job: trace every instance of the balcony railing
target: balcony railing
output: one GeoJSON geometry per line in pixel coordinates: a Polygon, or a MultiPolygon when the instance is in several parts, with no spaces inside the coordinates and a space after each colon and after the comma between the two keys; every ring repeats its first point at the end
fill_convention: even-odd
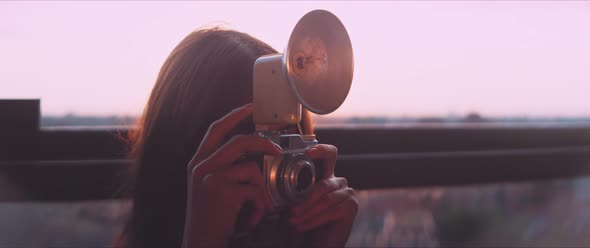
{"type": "MultiPolygon", "coordinates": [[[[554,127],[532,128],[522,127],[512,128],[487,126],[475,128],[471,127],[369,128],[354,129],[346,128],[317,129],[317,137],[322,142],[336,145],[340,152],[336,170],[337,175],[347,177],[352,187],[363,189],[471,184],[541,180],[578,177],[590,174],[590,127],[554,127]]],[[[39,101],[3,101],[0,114],[8,117],[0,130],[0,176],[11,191],[0,194],[0,201],[88,200],[127,197],[117,191],[122,185],[121,173],[130,162],[124,157],[127,150],[125,141],[128,129],[39,129],[39,101]]]]}

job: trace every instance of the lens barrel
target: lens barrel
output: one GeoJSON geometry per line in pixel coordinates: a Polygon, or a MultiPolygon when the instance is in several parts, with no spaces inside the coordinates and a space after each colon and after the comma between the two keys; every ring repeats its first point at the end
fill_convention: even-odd
{"type": "Polygon", "coordinates": [[[311,187],[315,181],[315,167],[312,161],[302,154],[297,154],[289,157],[283,161],[281,175],[282,180],[278,181],[283,185],[278,185],[283,196],[288,202],[297,202],[305,198],[311,187]]]}
{"type": "Polygon", "coordinates": [[[311,186],[315,180],[314,175],[313,169],[313,165],[309,161],[305,160],[301,160],[297,162],[291,174],[289,179],[290,187],[293,188],[295,193],[301,193],[307,191],[311,186]]]}

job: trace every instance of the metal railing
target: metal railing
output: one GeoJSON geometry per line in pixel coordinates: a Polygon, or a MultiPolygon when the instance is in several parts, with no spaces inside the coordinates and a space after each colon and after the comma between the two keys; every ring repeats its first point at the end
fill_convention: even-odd
{"type": "MultiPolygon", "coordinates": [[[[335,144],[339,149],[339,158],[335,174],[348,178],[351,186],[357,189],[366,189],[471,184],[577,177],[588,175],[590,171],[590,127],[496,127],[492,126],[447,128],[434,126],[415,128],[326,128],[317,130],[317,136],[321,143],[335,144]]],[[[23,113],[29,117],[15,118],[17,123],[6,124],[0,128],[0,185],[5,190],[0,190],[0,201],[86,200],[127,197],[117,192],[122,183],[121,174],[130,163],[125,156],[128,149],[126,141],[128,129],[42,129],[27,122],[38,120],[38,101],[36,109],[34,104],[13,104],[16,109],[4,107],[14,113],[23,113]]]]}

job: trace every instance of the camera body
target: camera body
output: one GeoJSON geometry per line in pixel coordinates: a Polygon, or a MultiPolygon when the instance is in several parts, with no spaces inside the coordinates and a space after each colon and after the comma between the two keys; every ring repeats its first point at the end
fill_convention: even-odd
{"type": "Polygon", "coordinates": [[[324,10],[314,10],[303,16],[293,29],[285,52],[261,56],[255,61],[253,71],[253,101],[255,105],[253,119],[256,129],[256,134],[267,138],[282,147],[282,154],[278,156],[264,155],[262,169],[268,190],[276,207],[287,206],[305,199],[316,181],[317,169],[312,160],[305,155],[305,151],[318,143],[314,135],[303,135],[300,125],[303,107],[316,114],[328,114],[339,108],[346,98],[351,86],[353,74],[353,54],[350,39],[342,22],[333,14],[324,10]],[[283,129],[297,125],[300,134],[285,134],[283,129]]]}
{"type": "Polygon", "coordinates": [[[270,140],[281,147],[283,151],[280,156],[273,156],[265,155],[262,164],[262,172],[264,176],[267,189],[275,207],[284,207],[298,202],[304,199],[315,181],[315,167],[313,163],[305,154],[306,149],[318,143],[314,135],[283,134],[282,130],[277,130],[272,127],[287,125],[297,125],[301,120],[301,105],[290,89],[283,68],[283,54],[273,54],[259,57],[254,64],[254,78],[253,93],[256,109],[252,115],[257,128],[257,134],[270,140]]]}
{"type": "Polygon", "coordinates": [[[256,106],[253,116],[253,120],[256,125],[257,135],[268,138],[282,148],[281,156],[273,156],[265,155],[263,159],[262,170],[267,188],[275,207],[284,207],[305,199],[308,193],[316,179],[315,164],[304,154],[308,148],[318,143],[314,135],[284,134],[283,130],[275,130],[276,126],[293,125],[298,125],[301,120],[301,105],[289,87],[283,62],[283,54],[274,54],[259,57],[254,64],[253,99],[256,106]]]}
{"type": "Polygon", "coordinates": [[[318,143],[314,135],[282,134],[272,131],[266,132],[259,132],[258,135],[265,137],[282,147],[282,151],[280,156],[264,155],[262,169],[267,187],[274,205],[277,207],[287,206],[298,202],[306,198],[316,180],[316,167],[312,160],[305,155],[305,151],[318,143]]]}

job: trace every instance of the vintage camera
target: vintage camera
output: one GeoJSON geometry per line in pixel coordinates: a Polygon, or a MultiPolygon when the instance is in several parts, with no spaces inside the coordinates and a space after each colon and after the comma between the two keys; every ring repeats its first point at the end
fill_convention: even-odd
{"type": "Polygon", "coordinates": [[[284,53],[266,55],[257,59],[254,66],[253,87],[253,100],[256,105],[253,115],[253,120],[256,127],[256,134],[267,138],[284,148],[281,156],[264,156],[263,161],[263,171],[269,192],[276,207],[286,206],[305,199],[316,180],[317,171],[313,162],[304,154],[308,148],[318,143],[314,135],[286,134],[285,127],[296,126],[300,129],[302,106],[315,114],[328,114],[339,108],[346,98],[350,89],[353,76],[353,57],[352,46],[347,32],[341,21],[333,14],[324,10],[314,10],[303,16],[296,25],[289,39],[288,45],[284,53]]]}
{"type": "Polygon", "coordinates": [[[305,151],[310,147],[318,143],[314,135],[304,135],[290,134],[282,135],[271,132],[267,132],[258,134],[268,138],[283,148],[282,156],[265,156],[263,160],[263,172],[268,189],[274,204],[277,206],[283,206],[295,203],[305,198],[316,180],[316,168],[313,162],[305,155],[305,151]]]}

